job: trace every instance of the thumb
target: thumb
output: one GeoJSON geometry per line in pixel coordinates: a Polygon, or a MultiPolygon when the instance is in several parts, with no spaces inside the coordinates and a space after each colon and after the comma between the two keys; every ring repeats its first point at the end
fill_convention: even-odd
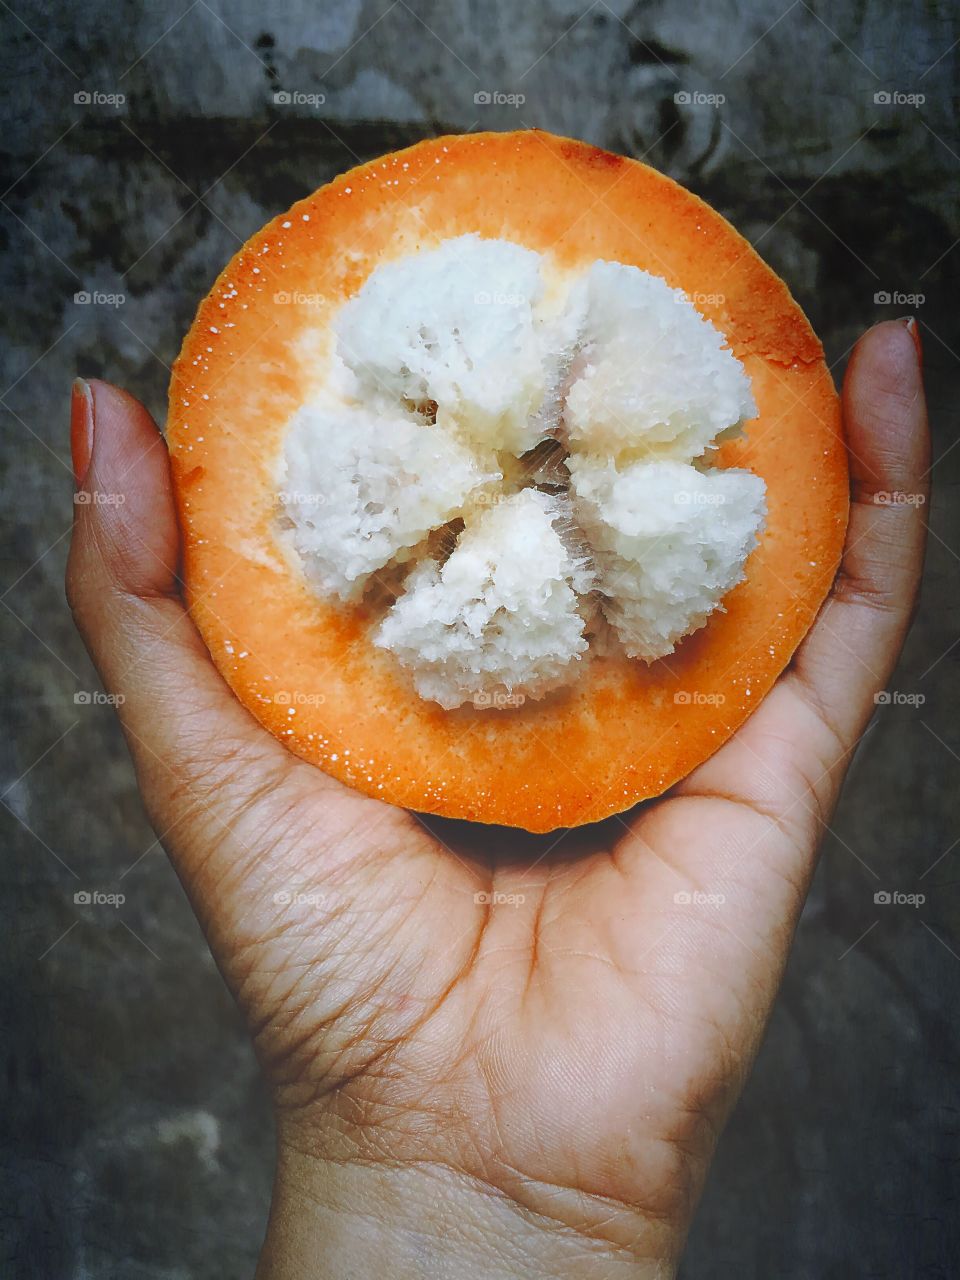
{"type": "Polygon", "coordinates": [[[929,494],[930,444],[916,321],[906,320],[878,324],[858,341],[848,366],[843,387],[844,424],[850,458],[851,492],[850,519],[842,563],[832,591],[791,665],[789,679],[832,728],[842,748],[850,748],[875,710],[875,697],[891,673],[910,625],[920,583],[926,536],[925,509],[929,494]]]}
{"type": "MultiPolygon", "coordinates": [[[[78,488],[66,583],[67,597],[79,629],[107,690],[114,695],[150,817],[161,838],[191,814],[214,823],[209,832],[222,844],[225,824],[252,792],[259,792],[289,772],[293,759],[237,702],[218,673],[181,601],[177,573],[180,543],[166,445],[149,413],[128,394],[101,381],[76,381],[71,405],[71,442],[78,488]]],[[[173,840],[179,870],[190,877],[190,853],[173,840]]],[[[203,840],[185,842],[202,848],[203,840]]]]}

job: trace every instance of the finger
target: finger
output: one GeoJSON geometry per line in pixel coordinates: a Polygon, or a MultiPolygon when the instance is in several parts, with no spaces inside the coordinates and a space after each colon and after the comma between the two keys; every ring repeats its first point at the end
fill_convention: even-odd
{"type": "Polygon", "coordinates": [[[731,795],[774,815],[788,813],[793,822],[806,827],[829,811],[853,749],[874,708],[874,696],[886,683],[909,627],[922,568],[929,448],[919,349],[914,322],[894,321],[877,325],[859,341],[849,364],[843,387],[843,411],[851,474],[851,512],[841,566],[829,597],[782,679],[729,743],[681,784],[678,793],[731,795]]]}
{"type": "MultiPolygon", "coordinates": [[[[66,581],[67,593],[77,624],[107,689],[114,695],[148,809],[158,832],[175,832],[189,814],[205,827],[220,827],[231,803],[289,769],[293,759],[237,702],[217,672],[182,603],[178,586],[179,538],[166,445],[147,411],[130,396],[104,382],[77,385],[73,398],[71,434],[79,491],[66,581]]],[[[183,846],[182,857],[188,859],[196,841],[183,846]]]]}
{"type": "Polygon", "coordinates": [[[851,467],[851,515],[841,568],[832,591],[815,624],[798,651],[787,675],[788,684],[811,703],[844,748],[853,745],[873,711],[875,694],[883,688],[897,660],[913,614],[921,575],[926,533],[925,513],[929,490],[929,435],[915,320],[886,322],[870,330],[856,346],[843,383],[843,410],[851,467]]]}

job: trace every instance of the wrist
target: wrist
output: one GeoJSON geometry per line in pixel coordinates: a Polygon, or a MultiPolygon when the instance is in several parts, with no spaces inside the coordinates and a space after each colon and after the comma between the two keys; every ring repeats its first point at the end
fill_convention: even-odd
{"type": "Polygon", "coordinates": [[[326,1160],[281,1145],[269,1224],[256,1280],[341,1280],[380,1275],[396,1280],[425,1280],[456,1275],[457,1280],[563,1277],[567,1280],[668,1280],[675,1275],[684,1229],[673,1224],[642,1219],[627,1207],[616,1206],[596,1214],[603,1226],[578,1228],[561,1216],[533,1210],[500,1189],[441,1166],[425,1163],[394,1165],[326,1160]]]}

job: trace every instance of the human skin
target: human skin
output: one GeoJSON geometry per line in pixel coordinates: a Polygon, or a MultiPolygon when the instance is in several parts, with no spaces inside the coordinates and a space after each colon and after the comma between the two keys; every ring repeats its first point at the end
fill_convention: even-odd
{"type": "Polygon", "coordinates": [[[841,570],[817,621],[776,686],[731,740],[664,797],[594,826],[544,837],[415,815],[360,795],[294,756],[257,724],[221,680],[182,603],[178,578],[179,540],[166,447],[144,407],[107,383],[80,384],[74,391],[71,435],[79,488],[123,497],[123,502],[77,504],[66,591],[80,630],[108,691],[124,695],[119,711],[147,811],[188,893],[221,971],[243,1012],[275,1102],[279,1156],[270,1221],[257,1275],[263,1280],[363,1277],[670,1277],[674,1272],[715,1145],[756,1054],[843,775],[906,636],[922,564],[928,445],[916,325],[893,320],[862,337],[847,369],[842,400],[852,473],[851,518],[841,570]],[[918,495],[914,502],[884,503],[884,492],[918,495]]]}

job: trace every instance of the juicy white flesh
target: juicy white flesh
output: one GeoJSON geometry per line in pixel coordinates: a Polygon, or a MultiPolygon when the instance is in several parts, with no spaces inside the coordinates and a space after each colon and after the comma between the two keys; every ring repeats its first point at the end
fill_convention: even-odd
{"type": "Polygon", "coordinates": [[[609,456],[639,449],[661,452],[685,461],[703,454],[718,435],[757,413],[744,368],[724,345],[724,336],[689,303],[681,291],[670,288],[664,280],[632,267],[600,260],[574,288],[584,317],[579,374],[568,391],[563,418],[572,449],[609,456]]]}
{"type": "Polygon", "coordinates": [[[577,517],[600,567],[600,588],[605,597],[605,613],[616,630],[627,655],[652,661],[672,652],[680,638],[703,626],[724,595],[744,577],[744,560],[754,548],[765,513],[765,483],[756,475],[743,469],[702,470],[671,460],[635,461],[618,470],[611,461],[581,455],[569,460],[577,517]]]}
{"type": "Polygon", "coordinates": [[[358,601],[379,571],[412,561],[400,595],[376,625],[375,643],[392,654],[423,697],[443,705],[515,706],[573,682],[590,651],[584,621],[599,605],[627,657],[654,662],[704,623],[743,574],[765,519],[765,482],[746,470],[708,470],[703,455],[756,412],[748,378],[719,331],[663,279],[621,264],[599,261],[574,279],[560,277],[544,257],[515,244],[467,234],[387,263],[374,271],[336,319],[337,356],[323,404],[305,404],[288,425],[280,485],[287,535],[309,582],[320,595],[358,601]],[[457,518],[464,526],[444,561],[426,535],[457,518]],[[546,470],[516,460],[549,437],[563,448],[546,470]],[[549,480],[550,494],[529,486],[549,480]]]}
{"type": "Polygon", "coordinates": [[[535,444],[538,437],[527,421],[544,395],[544,354],[534,309],[543,292],[538,254],[514,244],[466,235],[442,242],[439,247],[393,261],[376,270],[342,311],[337,327],[340,357],[357,376],[365,393],[416,402],[435,401],[444,426],[477,444],[520,453],[535,444]]]}
{"type": "Polygon", "coordinates": [[[578,594],[590,589],[592,577],[582,558],[566,546],[559,527],[563,519],[557,499],[527,488],[484,510],[465,530],[444,565],[425,559],[408,577],[406,589],[379,628],[375,643],[391,651],[411,672],[419,694],[449,709],[471,700],[480,706],[503,694],[501,705],[512,705],[518,690],[538,697],[571,679],[571,671],[587,648],[583,618],[578,611],[578,594]]]}
{"type": "Polygon", "coordinates": [[[370,577],[405,550],[416,546],[431,530],[457,515],[470,494],[501,478],[500,472],[438,428],[396,413],[380,414],[358,407],[333,410],[304,406],[291,422],[286,438],[284,487],[280,492],[284,513],[293,523],[292,542],[304,565],[305,575],[318,591],[348,600],[359,598],[370,577]]]}

